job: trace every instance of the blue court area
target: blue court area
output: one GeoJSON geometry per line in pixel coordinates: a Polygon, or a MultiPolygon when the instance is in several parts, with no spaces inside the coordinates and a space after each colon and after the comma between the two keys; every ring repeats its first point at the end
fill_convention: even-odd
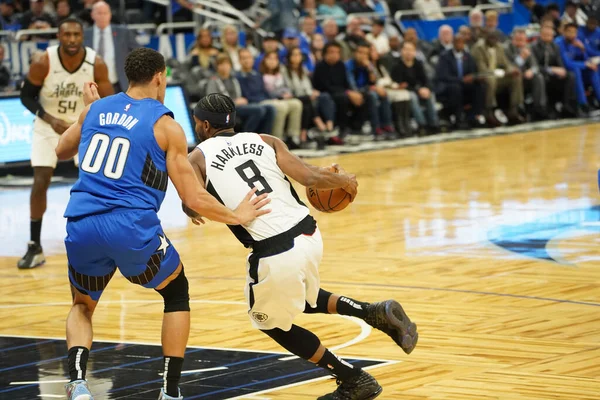
{"type": "MultiPolygon", "coordinates": [[[[302,359],[282,360],[286,354],[199,348],[188,348],[186,355],[180,388],[186,400],[197,399],[227,399],[327,376],[323,370],[302,359]]],[[[65,398],[63,387],[67,379],[66,344],[64,340],[24,338],[20,337],[0,337],[0,399],[29,400],[40,398],[65,398]]],[[[162,354],[160,346],[139,344],[96,342],[93,346],[88,364],[88,377],[95,399],[152,399],[157,397],[162,380],[162,354]]],[[[346,359],[350,363],[363,367],[378,365],[382,361],[346,359]]],[[[332,381],[332,390],[336,387],[332,381]]]]}

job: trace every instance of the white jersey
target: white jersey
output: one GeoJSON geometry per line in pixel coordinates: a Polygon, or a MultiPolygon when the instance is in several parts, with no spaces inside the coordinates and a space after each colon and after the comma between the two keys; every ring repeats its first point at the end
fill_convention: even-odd
{"type": "Polygon", "coordinates": [[[218,135],[201,143],[196,147],[203,152],[206,162],[206,190],[218,199],[228,208],[233,210],[239,205],[251,188],[257,187],[257,196],[267,192],[271,201],[267,206],[271,212],[256,219],[248,225],[241,227],[233,227],[232,231],[244,245],[251,246],[253,242],[263,240],[285,232],[294,227],[309,214],[309,209],[302,203],[290,182],[278,166],[275,151],[272,147],[263,141],[259,134],[253,133],[231,133],[218,135]]]}
{"type": "MultiPolygon", "coordinates": [[[[44,110],[52,116],[70,123],[76,122],[80,114],[85,107],[83,100],[83,87],[85,82],[94,81],[94,65],[96,56],[96,52],[90,48],[85,47],[85,55],[81,65],[72,73],[68,72],[63,66],[59,52],[59,46],[49,46],[46,51],[49,59],[49,70],[48,74],[45,78],[39,96],[39,101],[44,110]]],[[[53,132],[52,127],[40,118],[36,118],[34,126],[34,130],[45,130],[49,129],[53,132]]]]}

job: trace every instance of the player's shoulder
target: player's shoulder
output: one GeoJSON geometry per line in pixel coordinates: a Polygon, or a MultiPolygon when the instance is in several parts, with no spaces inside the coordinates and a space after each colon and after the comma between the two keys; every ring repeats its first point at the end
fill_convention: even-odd
{"type": "Polygon", "coordinates": [[[31,65],[38,65],[49,66],[50,57],[49,53],[50,49],[45,49],[47,50],[39,50],[32,53],[31,58],[31,65]]]}

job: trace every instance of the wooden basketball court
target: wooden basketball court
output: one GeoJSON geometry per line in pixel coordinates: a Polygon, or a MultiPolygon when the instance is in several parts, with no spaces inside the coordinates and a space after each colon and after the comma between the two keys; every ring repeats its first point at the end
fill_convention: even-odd
{"type": "MultiPolygon", "coordinates": [[[[370,370],[384,388],[381,399],[478,399],[600,399],[600,238],[600,201],[597,172],[600,167],[600,124],[578,127],[442,143],[310,160],[319,166],[336,162],[358,175],[360,195],[348,209],[336,214],[315,214],[325,241],[325,255],[321,268],[322,288],[368,302],[396,298],[419,327],[420,341],[414,352],[408,357],[385,336],[356,321],[337,316],[303,315],[296,322],[316,333],[342,357],[383,361],[370,370]]],[[[193,298],[190,346],[262,352],[282,352],[273,341],[251,328],[243,295],[246,251],[223,226],[212,222],[200,228],[187,223],[172,192],[161,213],[170,239],[182,255],[193,298]]],[[[63,338],[70,299],[62,235],[65,223],[61,218],[69,188],[56,188],[49,191],[49,209],[42,238],[48,264],[30,271],[19,271],[15,265],[28,240],[28,190],[0,191],[1,229],[5,257],[0,257],[0,334],[5,337],[63,338]]],[[[94,321],[95,341],[159,344],[163,301],[156,293],[135,286],[116,274],[97,308],[94,321]]],[[[336,388],[332,379],[310,381],[300,378],[280,382],[275,379],[269,388],[234,397],[223,391],[203,396],[181,386],[186,398],[313,399],[336,388]]],[[[26,368],[39,368],[39,379],[17,379],[0,372],[0,399],[39,398],[64,398],[62,386],[65,370],[48,371],[34,362],[26,368]],[[31,398],[19,393],[19,384],[33,386],[31,398]]],[[[3,370],[19,371],[23,349],[38,351],[40,359],[62,357],[56,346],[49,355],[44,353],[46,339],[6,349],[7,344],[0,347],[3,370]]],[[[97,399],[123,398],[116,389],[121,367],[95,381],[94,372],[107,364],[91,362],[89,380],[97,399]]],[[[127,398],[156,398],[158,390],[127,398]]],[[[185,379],[201,378],[203,371],[187,374],[185,379]]],[[[160,370],[160,360],[151,367],[160,370]]]]}

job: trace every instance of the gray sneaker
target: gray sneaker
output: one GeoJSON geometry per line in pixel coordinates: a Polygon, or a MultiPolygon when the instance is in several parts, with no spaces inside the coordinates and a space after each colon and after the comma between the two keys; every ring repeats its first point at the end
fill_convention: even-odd
{"type": "Polygon", "coordinates": [[[91,393],[85,380],[76,380],[65,385],[65,388],[68,400],[93,400],[93,397],[91,393]]]}
{"type": "Polygon", "coordinates": [[[362,370],[359,375],[343,381],[337,379],[338,388],[333,392],[324,396],[319,397],[318,400],[369,400],[374,399],[380,395],[383,390],[374,377],[362,370]]]}
{"type": "Polygon", "coordinates": [[[399,303],[393,299],[381,302],[374,303],[367,305],[367,316],[364,320],[371,326],[385,333],[393,339],[395,343],[399,345],[406,354],[410,354],[414,349],[418,340],[417,326],[408,317],[399,303]]]}
{"type": "Polygon", "coordinates": [[[179,389],[179,397],[174,397],[170,396],[165,393],[164,388],[162,388],[159,396],[158,400],[183,400],[183,395],[182,397],[181,392],[179,389]]]}
{"type": "Polygon", "coordinates": [[[32,241],[28,242],[28,248],[26,254],[19,260],[17,265],[19,269],[29,269],[34,268],[41,265],[45,263],[45,259],[42,248],[40,245],[32,241]]]}

